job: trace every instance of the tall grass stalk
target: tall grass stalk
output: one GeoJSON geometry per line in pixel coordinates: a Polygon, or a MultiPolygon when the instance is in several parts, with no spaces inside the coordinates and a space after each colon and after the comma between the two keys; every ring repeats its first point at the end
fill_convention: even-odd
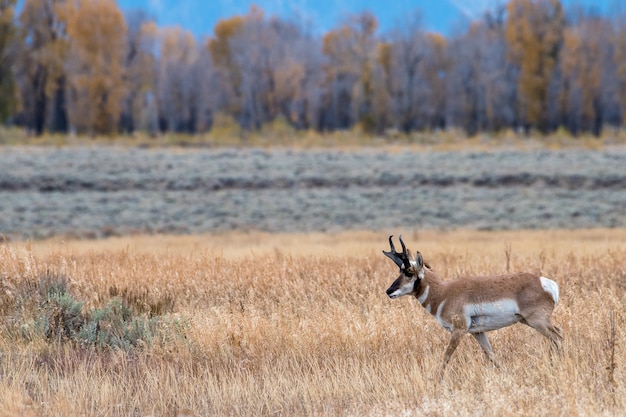
{"type": "Polygon", "coordinates": [[[347,232],[338,234],[272,235],[258,233],[186,237],[135,237],[96,241],[5,243],[0,246],[0,299],[3,313],[0,334],[0,416],[95,416],[270,415],[413,416],[620,415],[626,407],[624,356],[625,337],[626,231],[614,230],[577,231],[447,232],[420,231],[417,241],[404,238],[410,248],[419,249],[438,274],[448,279],[467,274],[494,274],[520,270],[540,271],[559,283],[562,295],[553,321],[562,328],[565,339],[562,357],[551,356],[548,342],[533,330],[520,324],[490,334],[500,369],[491,366],[471,337],[463,340],[441,381],[436,378],[449,334],[413,299],[388,300],[384,292],[398,271],[380,252],[387,244],[385,232],[347,232]],[[149,314],[138,306],[168,305],[160,314],[167,328],[149,344],[139,344],[130,348],[83,346],[18,331],[38,314],[26,296],[37,294],[37,280],[45,276],[63,276],[63,287],[83,304],[83,313],[105,306],[117,297],[133,293],[136,314],[149,314]]]}

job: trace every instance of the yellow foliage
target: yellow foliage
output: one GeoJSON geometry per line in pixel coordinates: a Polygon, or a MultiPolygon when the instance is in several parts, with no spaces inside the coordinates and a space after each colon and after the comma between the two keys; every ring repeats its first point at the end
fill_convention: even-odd
{"type": "Polygon", "coordinates": [[[434,50],[438,53],[442,53],[445,49],[448,43],[446,38],[442,35],[438,33],[428,33],[427,37],[431,44],[434,50]]]}
{"type": "Polygon", "coordinates": [[[126,40],[126,25],[122,14],[114,0],[80,0],[68,7],[68,17],[67,30],[71,45],[71,54],[68,75],[71,90],[70,101],[73,110],[69,114],[73,125],[80,131],[91,133],[114,133],[117,129],[125,87],[123,83],[124,69],[124,59],[126,40]]]}
{"type": "Polygon", "coordinates": [[[214,28],[215,37],[210,39],[207,46],[211,54],[213,60],[216,65],[220,65],[228,68],[231,64],[230,48],[229,43],[231,38],[243,27],[244,19],[242,16],[235,16],[227,19],[222,19],[218,21],[214,28]]]}
{"type": "Polygon", "coordinates": [[[345,70],[350,68],[349,64],[351,56],[346,54],[347,46],[350,42],[350,40],[353,36],[353,32],[351,28],[347,26],[343,26],[339,28],[328,32],[323,36],[322,43],[322,52],[334,60],[333,65],[334,69],[337,71],[345,70]]]}
{"type": "Polygon", "coordinates": [[[519,98],[518,103],[519,110],[527,123],[544,132],[547,127],[547,111],[548,89],[558,57],[558,48],[561,42],[565,23],[563,10],[559,0],[511,0],[507,6],[508,17],[505,32],[506,38],[509,45],[509,58],[520,67],[520,73],[518,81],[519,98]]]}
{"type": "Polygon", "coordinates": [[[193,63],[197,58],[196,42],[193,34],[189,31],[177,26],[175,27],[164,28],[160,30],[161,40],[161,47],[160,52],[162,65],[166,65],[171,62],[189,64],[193,63]]]}

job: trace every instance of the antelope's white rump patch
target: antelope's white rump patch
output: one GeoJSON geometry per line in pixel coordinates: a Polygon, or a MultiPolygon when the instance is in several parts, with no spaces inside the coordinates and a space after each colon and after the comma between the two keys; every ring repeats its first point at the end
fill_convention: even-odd
{"type": "Polygon", "coordinates": [[[551,295],[554,301],[555,305],[555,307],[558,302],[559,296],[559,289],[558,284],[554,281],[548,278],[541,276],[540,279],[541,284],[543,289],[551,295]]]}

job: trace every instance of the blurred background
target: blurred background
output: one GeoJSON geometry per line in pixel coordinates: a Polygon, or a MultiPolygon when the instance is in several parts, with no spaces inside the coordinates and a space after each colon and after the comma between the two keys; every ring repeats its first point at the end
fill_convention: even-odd
{"type": "Polygon", "coordinates": [[[25,129],[32,134],[54,133],[88,135],[146,133],[154,135],[166,132],[229,134],[260,130],[265,126],[312,132],[330,132],[354,129],[365,134],[391,134],[457,129],[471,136],[483,132],[513,131],[601,135],[605,128],[622,128],[626,115],[626,8],[622,1],[495,0],[397,1],[261,1],[85,0],[0,0],[0,123],[25,129]]]}
{"type": "Polygon", "coordinates": [[[9,237],[42,238],[58,235],[98,237],[136,233],[196,233],[237,230],[259,230],[276,232],[442,228],[502,229],[626,227],[626,4],[622,1],[517,0],[505,1],[267,1],[71,0],[0,0],[0,144],[0,200],[0,233],[9,237]],[[35,144],[62,145],[57,147],[26,147],[35,144]]]}

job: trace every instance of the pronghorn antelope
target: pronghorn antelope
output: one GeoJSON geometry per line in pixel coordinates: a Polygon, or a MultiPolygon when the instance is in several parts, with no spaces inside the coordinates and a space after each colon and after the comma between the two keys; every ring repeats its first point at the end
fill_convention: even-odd
{"type": "Polygon", "coordinates": [[[489,360],[498,366],[486,332],[499,329],[520,322],[533,328],[551,341],[557,349],[560,349],[561,336],[560,329],[551,324],[551,314],[558,301],[559,291],[557,283],[545,277],[530,273],[520,273],[511,275],[461,278],[451,281],[441,281],[424,261],[421,254],[417,251],[415,258],[406,247],[401,237],[402,252],[396,252],[391,235],[389,239],[391,252],[382,251],[400,268],[400,275],[385,292],[392,299],[405,295],[414,295],[420,303],[451,335],[443,360],[442,369],[443,370],[465,334],[470,333],[480,345],[489,360]]]}

